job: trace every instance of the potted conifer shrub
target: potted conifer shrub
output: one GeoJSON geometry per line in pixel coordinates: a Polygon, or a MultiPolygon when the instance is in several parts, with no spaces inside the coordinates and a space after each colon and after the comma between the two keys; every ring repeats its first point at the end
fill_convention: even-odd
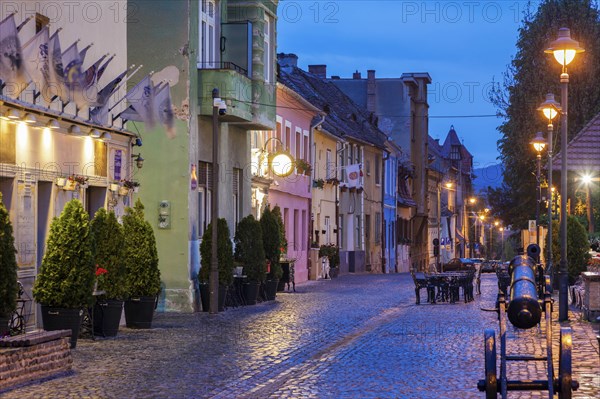
{"type": "Polygon", "coordinates": [[[282,270],[282,274],[277,287],[277,291],[285,291],[285,284],[290,282],[290,266],[291,260],[287,258],[287,254],[288,244],[286,236],[285,225],[284,225],[280,207],[277,205],[273,208],[272,213],[278,222],[280,234],[280,265],[282,270]]]}
{"type": "Polygon", "coordinates": [[[93,243],[94,260],[96,265],[96,289],[104,294],[100,296],[94,306],[94,333],[105,336],[117,336],[123,306],[124,292],[124,279],[123,250],[124,240],[123,227],[119,224],[113,211],[107,212],[104,208],[100,208],[96,213],[90,224],[93,243]]]}
{"type": "MultiPolygon", "coordinates": [[[[233,270],[234,266],[233,253],[233,248],[230,236],[230,231],[228,227],[226,219],[219,217],[217,225],[217,234],[218,238],[217,247],[218,271],[219,281],[218,306],[219,311],[225,310],[225,300],[228,287],[232,285],[233,281],[233,270]]],[[[211,264],[212,248],[212,222],[207,228],[203,235],[200,247],[201,262],[201,266],[198,277],[199,281],[201,299],[203,311],[208,311],[210,308],[210,297],[209,280],[211,264]]]]}
{"type": "Polygon", "coordinates": [[[123,217],[123,228],[124,238],[123,261],[125,268],[125,291],[126,300],[124,305],[127,328],[151,328],[152,321],[161,288],[160,281],[160,271],[158,267],[158,257],[154,233],[150,224],[144,218],[144,207],[139,198],[133,207],[126,208],[126,213],[123,217]]]}
{"type": "Polygon", "coordinates": [[[16,299],[18,291],[17,276],[16,250],[14,244],[13,228],[9,216],[8,212],[2,201],[2,195],[0,192],[0,337],[8,334],[10,318],[16,307],[16,299]]]}
{"type": "Polygon", "coordinates": [[[60,216],[52,221],[44,255],[38,276],[34,284],[33,295],[36,301],[41,304],[43,327],[47,331],[55,330],[70,329],[72,333],[71,338],[71,348],[75,348],[83,315],[83,308],[89,308],[93,302],[92,294],[95,276],[92,249],[92,241],[89,225],[89,217],[82,204],[78,199],[73,199],[67,203],[60,216]]]}
{"type": "Polygon", "coordinates": [[[266,268],[265,255],[263,245],[263,236],[260,222],[255,219],[252,215],[248,215],[238,223],[234,239],[235,247],[234,257],[236,262],[243,265],[245,273],[247,277],[247,282],[243,284],[243,294],[246,305],[256,305],[260,285],[265,280],[266,268]]]}
{"type": "Polygon", "coordinates": [[[265,285],[265,292],[266,300],[274,300],[276,295],[278,283],[282,276],[282,269],[280,264],[281,248],[281,234],[279,224],[275,216],[268,205],[263,212],[260,221],[263,237],[263,246],[266,258],[270,266],[267,275],[265,285]]]}

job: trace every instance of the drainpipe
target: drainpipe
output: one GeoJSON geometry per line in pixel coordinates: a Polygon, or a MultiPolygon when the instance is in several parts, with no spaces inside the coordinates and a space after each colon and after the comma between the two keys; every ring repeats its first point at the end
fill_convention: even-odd
{"type": "MultiPolygon", "coordinates": [[[[312,242],[312,238],[314,231],[314,219],[312,209],[312,178],[309,177],[308,192],[311,193],[308,203],[309,217],[309,226],[308,237],[304,237],[308,240],[308,246],[309,250],[308,252],[309,254],[312,242]]],[[[325,120],[325,115],[321,114],[321,119],[315,123],[310,126],[310,143],[309,154],[311,154],[310,158],[310,162],[312,166],[313,176],[315,172],[315,159],[312,159],[313,157],[312,151],[314,147],[314,130],[321,126],[325,120]]],[[[307,258],[308,266],[307,264],[309,270],[312,270],[311,259],[310,255],[307,258]]],[[[314,155],[316,159],[316,152],[314,155]]],[[[310,277],[310,271],[309,274],[310,277]]]]}
{"type": "Polygon", "coordinates": [[[382,195],[381,210],[382,210],[381,214],[382,216],[381,220],[382,236],[382,244],[381,242],[382,250],[382,255],[381,259],[382,269],[382,273],[385,274],[386,272],[386,258],[385,254],[386,246],[386,232],[385,225],[386,227],[385,218],[385,194],[386,172],[385,165],[390,156],[389,152],[384,150],[383,153],[386,154],[382,158],[382,169],[383,173],[381,193],[382,195]]]}

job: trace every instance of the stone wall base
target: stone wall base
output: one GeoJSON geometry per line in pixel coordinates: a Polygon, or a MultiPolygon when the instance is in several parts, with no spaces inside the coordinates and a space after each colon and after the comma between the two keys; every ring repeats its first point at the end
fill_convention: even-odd
{"type": "Polygon", "coordinates": [[[34,345],[28,347],[0,348],[0,393],[12,387],[33,381],[50,377],[60,373],[70,371],[72,367],[72,359],[70,349],[70,342],[68,337],[64,337],[59,339],[34,345]]]}

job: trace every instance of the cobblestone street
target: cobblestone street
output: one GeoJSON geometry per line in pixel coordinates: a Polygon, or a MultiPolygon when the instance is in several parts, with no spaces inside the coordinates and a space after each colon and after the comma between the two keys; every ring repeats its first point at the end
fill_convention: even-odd
{"type": "MultiPolygon", "coordinates": [[[[296,293],[279,293],[276,301],[228,310],[218,315],[161,313],[156,315],[153,329],[145,331],[122,328],[116,339],[79,340],[74,355],[74,372],[67,376],[20,388],[3,394],[7,399],[44,398],[366,398],[484,398],[476,389],[477,381],[483,378],[483,333],[485,328],[497,328],[496,314],[479,310],[494,307],[497,289],[495,274],[485,274],[482,280],[482,293],[471,303],[414,305],[414,285],[409,275],[361,275],[345,276],[329,281],[310,282],[299,286],[296,293]]],[[[574,330],[574,376],[582,386],[573,396],[577,398],[600,398],[600,368],[597,342],[591,324],[581,321],[578,313],[571,313],[570,324],[574,330]]],[[[509,352],[513,341],[524,340],[519,347],[534,352],[542,351],[543,336],[538,337],[539,331],[516,332],[509,328],[509,352]]],[[[545,379],[544,366],[529,362],[519,374],[508,375],[512,379],[545,379]]],[[[510,398],[544,397],[538,393],[509,393],[510,398]]],[[[559,328],[555,328],[555,343],[559,328]]]]}

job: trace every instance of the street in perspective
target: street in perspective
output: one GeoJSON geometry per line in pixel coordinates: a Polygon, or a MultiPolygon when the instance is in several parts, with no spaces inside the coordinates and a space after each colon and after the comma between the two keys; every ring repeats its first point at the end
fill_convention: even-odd
{"type": "MultiPolygon", "coordinates": [[[[477,390],[477,382],[484,378],[484,328],[498,329],[497,312],[483,312],[481,308],[494,308],[498,287],[496,274],[482,274],[481,293],[470,302],[415,304],[414,285],[410,275],[354,275],[299,285],[295,292],[278,293],[276,300],[251,307],[238,307],[216,315],[167,313],[157,314],[151,330],[122,329],[117,338],[80,339],[73,353],[73,371],[69,375],[13,390],[3,395],[6,399],[39,398],[398,398],[481,398],[485,395],[477,390]]],[[[600,397],[600,368],[598,344],[591,324],[581,319],[579,312],[572,312],[568,324],[573,330],[573,378],[581,385],[572,397],[593,399],[600,397]]],[[[531,330],[508,329],[508,351],[521,351],[538,356],[545,351],[542,327],[531,330]]],[[[529,362],[525,367],[509,370],[509,379],[545,379],[545,363],[529,362]]],[[[537,398],[548,397],[541,392],[512,392],[509,398],[537,398]]]]}

